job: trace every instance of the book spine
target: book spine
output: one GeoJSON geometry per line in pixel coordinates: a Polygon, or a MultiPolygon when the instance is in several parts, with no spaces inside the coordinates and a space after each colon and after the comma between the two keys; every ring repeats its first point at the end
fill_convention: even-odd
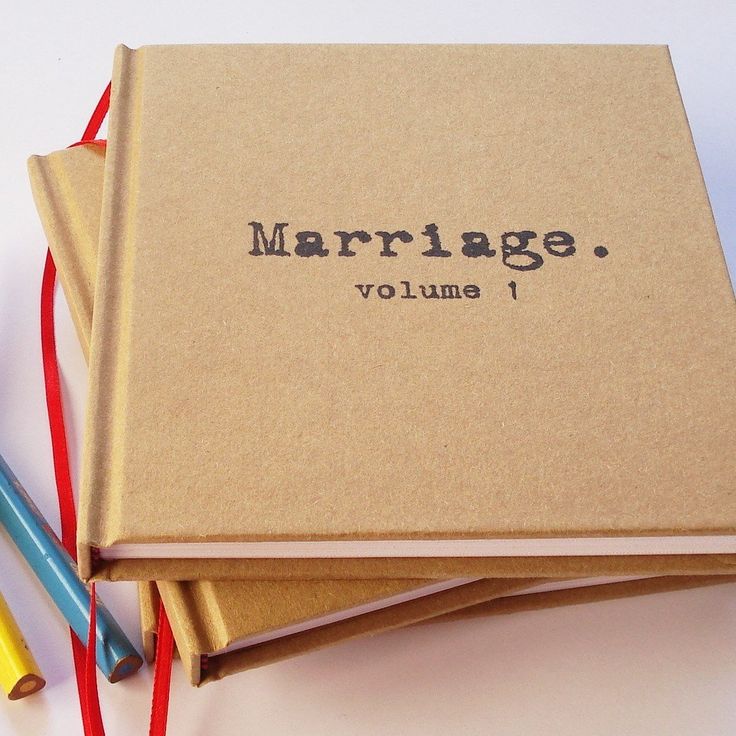
{"type": "Polygon", "coordinates": [[[178,653],[192,685],[196,686],[200,684],[202,673],[202,657],[212,651],[208,628],[207,607],[202,608],[202,599],[195,591],[193,586],[185,582],[162,581],[157,583],[159,593],[163,602],[172,630],[178,653]]]}
{"type": "MultiPolygon", "coordinates": [[[[47,239],[48,245],[58,269],[58,273],[85,358],[89,355],[92,312],[92,293],[79,256],[83,248],[80,244],[88,242],[91,235],[84,227],[83,220],[75,206],[76,198],[75,191],[64,164],[66,154],[55,153],[47,156],[31,156],[28,161],[28,169],[34,201],[47,239]]],[[[79,148],[79,156],[88,153],[79,148]]]]}
{"type": "Polygon", "coordinates": [[[225,648],[232,643],[233,634],[227,626],[221,603],[221,597],[217,591],[217,586],[212,581],[202,580],[192,586],[193,596],[196,600],[197,609],[200,613],[200,629],[203,635],[203,642],[207,644],[202,648],[203,653],[211,654],[225,648]]]}
{"type": "Polygon", "coordinates": [[[141,89],[145,51],[135,51],[121,45],[116,52],[113,69],[112,90],[101,217],[99,250],[90,357],[89,394],[84,442],[80,491],[80,517],[78,551],[80,571],[86,580],[94,574],[94,556],[91,548],[109,546],[118,539],[123,522],[120,512],[119,495],[124,469],[121,462],[122,446],[117,423],[127,396],[129,349],[129,289],[133,266],[132,227],[137,198],[141,89]]]}
{"type": "Polygon", "coordinates": [[[155,656],[158,622],[158,610],[160,599],[156,583],[152,581],[138,582],[138,588],[140,623],[144,655],[147,662],[153,663],[155,656]]]}

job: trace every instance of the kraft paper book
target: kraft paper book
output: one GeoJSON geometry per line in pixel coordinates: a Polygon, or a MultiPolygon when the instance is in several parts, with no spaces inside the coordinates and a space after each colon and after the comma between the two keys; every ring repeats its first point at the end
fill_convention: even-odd
{"type": "MultiPolygon", "coordinates": [[[[568,596],[571,602],[729,582],[728,575],[694,578],[676,577],[620,582],[589,578],[572,581],[535,582],[509,580],[489,588],[465,584],[461,581],[399,581],[217,582],[161,583],[165,602],[191,682],[197,684],[350,638],[415,621],[418,615],[442,613],[463,602],[475,599],[480,591],[500,596],[497,608],[484,602],[466,608],[470,616],[563,604],[568,596]],[[424,601],[406,606],[421,597],[424,601]]],[[[101,147],[91,146],[68,149],[43,157],[34,157],[30,165],[32,190],[80,337],[91,323],[96,249],[104,156],[101,147]]],[[[153,659],[157,621],[158,594],[154,583],[140,583],[141,631],[147,658],[153,659]]]]}
{"type": "Polygon", "coordinates": [[[82,472],[79,552],[82,574],[139,579],[205,577],[458,577],[473,576],[733,572],[736,549],[734,366],[736,342],[733,295],[668,52],[656,46],[162,46],[119,50],[115,60],[90,359],[90,396],[82,472]]]}
{"type": "MultiPolygon", "coordinates": [[[[468,578],[437,581],[418,580],[316,581],[290,582],[269,581],[162,583],[160,587],[179,650],[193,685],[209,681],[230,673],[300,653],[344,639],[409,623],[462,606],[484,601],[487,597],[534,586],[535,581],[517,580],[490,581],[468,578]],[[206,669],[201,664],[206,655],[208,662],[206,669]]],[[[105,151],[95,144],[31,158],[29,165],[33,193],[85,353],[87,348],[94,301],[94,279],[105,151]]],[[[153,592],[148,584],[140,583],[141,620],[145,646],[152,647],[151,632],[157,622],[152,603],[153,592]]]]}
{"type": "MultiPolygon", "coordinates": [[[[317,601],[309,597],[325,587],[328,594],[318,602],[322,610],[340,587],[350,585],[353,597],[357,589],[356,581],[274,581],[162,582],[161,592],[171,619],[179,652],[193,684],[204,684],[222,677],[353,638],[413,623],[424,624],[511,613],[703,587],[734,582],[734,576],[714,575],[710,576],[670,576],[614,582],[598,579],[540,582],[522,589],[512,587],[511,580],[485,580],[482,588],[485,601],[437,614],[440,607],[449,608],[479,592],[468,586],[447,591],[440,606],[432,595],[405,602],[396,608],[384,607],[353,616],[326,615],[320,620],[331,619],[330,623],[307,627],[304,622],[287,623],[280,630],[272,628],[254,637],[243,633],[254,628],[258,615],[269,602],[277,603],[277,610],[287,614],[291,622],[296,611],[313,610],[317,601]],[[265,588],[268,595],[256,598],[259,605],[245,605],[243,592],[248,586],[265,588]],[[258,637],[274,637],[257,644],[258,637]]],[[[151,589],[143,591],[141,602],[142,626],[146,655],[150,662],[154,658],[157,616],[151,589]]],[[[273,628],[279,620],[270,609],[266,621],[273,628]]],[[[363,581],[365,594],[382,581],[363,581]]]]}
{"type": "MultiPolygon", "coordinates": [[[[418,613],[405,604],[422,597],[421,612],[439,613],[477,593],[476,588],[457,585],[458,591],[437,598],[453,585],[448,581],[431,583],[407,580],[376,583],[368,581],[268,582],[214,582],[162,583],[166,607],[173,622],[177,643],[193,685],[356,636],[398,626],[415,619],[418,613]]],[[[91,323],[100,202],[102,194],[103,150],[95,145],[69,149],[43,157],[34,157],[30,167],[33,193],[80,337],[84,338],[91,323]]],[[[513,579],[491,589],[499,597],[497,606],[486,601],[442,616],[473,616],[667,590],[729,582],[729,576],[691,577],[675,576],[614,583],[593,578],[539,583],[529,579],[522,591],[513,579]]],[[[154,583],[140,583],[141,629],[146,657],[153,659],[159,595],[154,583]]],[[[89,340],[81,339],[83,348],[89,340]]]]}

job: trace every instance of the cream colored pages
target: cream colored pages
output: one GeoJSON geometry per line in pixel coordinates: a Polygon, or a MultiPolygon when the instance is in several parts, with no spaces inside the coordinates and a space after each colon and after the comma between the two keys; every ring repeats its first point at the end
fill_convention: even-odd
{"type": "MultiPolygon", "coordinates": [[[[550,539],[561,555],[593,554],[597,539],[627,539],[600,552],[611,556],[734,552],[734,383],[730,376],[736,353],[733,297],[667,50],[662,47],[491,47],[204,46],[121,49],[116,58],[100,248],[101,268],[94,325],[90,404],[82,484],[81,557],[97,546],[102,557],[131,556],[137,544],[146,558],[208,554],[197,543],[328,543],[357,556],[495,555],[503,544],[532,539],[530,554],[553,554],[537,540],[550,539]]],[[[295,556],[288,546],[268,549],[268,556],[295,556]]],[[[298,554],[321,556],[317,547],[298,554]]]]}

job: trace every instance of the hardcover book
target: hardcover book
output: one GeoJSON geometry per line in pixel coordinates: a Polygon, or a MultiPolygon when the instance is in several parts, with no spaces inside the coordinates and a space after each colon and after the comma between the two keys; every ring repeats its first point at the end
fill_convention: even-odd
{"type": "Polygon", "coordinates": [[[668,52],[665,47],[565,46],[163,46],[118,50],[115,61],[90,367],[90,397],[82,473],[79,552],[82,574],[139,579],[207,577],[424,577],[733,572],[736,552],[734,322],[734,299],[668,52]]]}
{"type": "Polygon", "coordinates": [[[615,582],[590,578],[571,581],[538,581],[531,586],[529,580],[487,579],[443,590],[439,584],[409,588],[410,581],[367,580],[363,581],[275,581],[159,582],[158,587],[170,620],[180,657],[193,685],[205,684],[229,675],[361,636],[369,635],[403,626],[461,619],[708,586],[733,581],[734,577],[720,576],[673,576],[615,582]],[[352,609],[335,608],[344,605],[346,590],[357,603],[352,609]],[[245,606],[244,590],[249,587],[253,596],[245,606]],[[434,587],[434,592],[411,596],[434,587]],[[374,600],[383,600],[387,605],[376,605],[374,600]]]}
{"type": "MultiPolygon", "coordinates": [[[[165,605],[171,619],[177,644],[192,684],[202,684],[233,673],[350,638],[422,620],[425,615],[474,616],[614,597],[733,581],[729,576],[674,577],[621,582],[588,578],[576,580],[543,582],[507,580],[494,585],[472,585],[467,581],[432,581],[410,580],[375,581],[215,582],[170,582],[161,584],[165,605]],[[491,594],[499,597],[497,605],[486,601],[457,610],[456,606],[491,594]]],[[[31,166],[31,181],[35,199],[83,347],[92,315],[94,278],[104,156],[101,147],[93,146],[72,148],[43,157],[34,157],[31,166]]],[[[153,659],[159,595],[154,583],[140,583],[141,629],[147,658],[153,659]]]]}

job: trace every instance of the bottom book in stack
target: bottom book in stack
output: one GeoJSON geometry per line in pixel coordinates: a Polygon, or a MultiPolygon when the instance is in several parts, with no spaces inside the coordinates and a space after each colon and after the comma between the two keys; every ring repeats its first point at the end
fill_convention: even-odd
{"type": "MultiPolygon", "coordinates": [[[[436,594],[393,608],[366,610],[385,601],[368,600],[351,608],[344,608],[345,602],[352,599],[357,603],[361,586],[367,596],[378,589],[377,581],[328,581],[216,582],[169,582],[140,584],[141,626],[146,660],[154,660],[158,619],[159,588],[169,615],[179,653],[193,683],[202,684],[235,673],[350,639],[412,624],[434,624],[472,618],[549,608],[709,586],[734,581],[733,576],[669,576],[615,582],[600,578],[563,581],[538,581],[531,586],[528,580],[486,580],[482,586],[458,591],[459,597],[442,599],[436,594]],[[468,604],[467,600],[478,592],[486,599],[476,604],[468,604]],[[441,614],[440,609],[449,604],[454,606],[463,601],[462,607],[441,614]],[[254,595],[248,601],[243,593],[247,590],[254,595]]],[[[411,581],[388,581],[405,587],[411,581]]]]}
{"type": "MultiPolygon", "coordinates": [[[[153,655],[159,594],[170,619],[177,648],[192,684],[199,685],[238,672],[355,637],[417,623],[524,610],[731,582],[736,576],[632,578],[591,578],[576,580],[483,579],[425,580],[260,581],[207,581],[140,583],[142,635],[148,659],[153,655]]],[[[29,168],[34,196],[85,355],[89,353],[104,165],[104,148],[89,144],[30,159],[29,168]]]]}

